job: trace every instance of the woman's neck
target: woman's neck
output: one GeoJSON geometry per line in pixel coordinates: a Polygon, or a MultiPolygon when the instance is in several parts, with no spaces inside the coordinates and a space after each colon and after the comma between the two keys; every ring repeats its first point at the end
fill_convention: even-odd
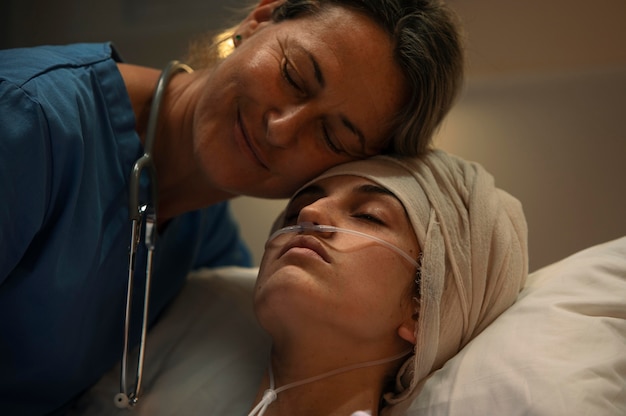
{"type": "MultiPolygon", "coordinates": [[[[193,120],[198,88],[198,78],[191,74],[179,73],[173,75],[166,88],[162,101],[152,153],[158,179],[159,209],[159,223],[163,223],[180,214],[208,206],[232,198],[232,194],[222,191],[207,183],[206,176],[196,161],[193,152],[193,120]]],[[[147,123],[154,92],[161,71],[132,65],[118,64],[130,97],[137,124],[136,128],[143,145],[146,138],[147,123]]]]}

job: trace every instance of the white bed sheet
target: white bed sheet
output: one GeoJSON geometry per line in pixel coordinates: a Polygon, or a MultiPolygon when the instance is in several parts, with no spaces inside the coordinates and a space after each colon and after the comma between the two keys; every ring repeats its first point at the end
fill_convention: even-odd
{"type": "Polygon", "coordinates": [[[132,410],[118,409],[114,406],[113,397],[119,390],[119,365],[117,365],[80,399],[70,415],[100,416],[111,415],[161,416],[206,415],[246,415],[250,408],[269,356],[270,340],[257,324],[252,308],[252,292],[258,269],[233,267],[199,271],[191,274],[183,290],[148,334],[142,396],[139,404],[132,410]]]}

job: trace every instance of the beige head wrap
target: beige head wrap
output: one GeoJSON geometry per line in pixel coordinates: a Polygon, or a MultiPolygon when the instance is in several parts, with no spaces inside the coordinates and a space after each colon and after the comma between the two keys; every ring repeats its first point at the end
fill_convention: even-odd
{"type": "Polygon", "coordinates": [[[397,377],[396,392],[387,394],[385,398],[390,406],[399,403],[411,395],[418,393],[427,376],[439,368],[513,303],[526,278],[528,268],[527,241],[527,224],[519,201],[494,185],[493,177],[478,164],[466,161],[439,150],[434,150],[419,158],[393,158],[384,156],[348,163],[331,169],[316,179],[341,175],[354,175],[369,179],[392,191],[402,202],[409,216],[422,252],[420,309],[415,331],[417,340],[415,354],[404,363],[397,377]]]}

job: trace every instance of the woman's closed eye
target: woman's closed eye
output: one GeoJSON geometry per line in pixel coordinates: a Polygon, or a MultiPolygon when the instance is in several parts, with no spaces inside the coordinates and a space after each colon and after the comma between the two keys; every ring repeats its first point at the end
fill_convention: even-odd
{"type": "Polygon", "coordinates": [[[329,150],[336,154],[345,154],[346,152],[341,146],[340,144],[337,144],[331,135],[329,129],[326,124],[322,121],[322,133],[325,143],[329,150]]]}
{"type": "MultiPolygon", "coordinates": [[[[313,96],[314,92],[311,90],[311,86],[307,84],[306,77],[302,75],[298,69],[298,64],[303,58],[296,52],[296,60],[294,61],[285,47],[281,44],[282,57],[280,70],[281,76],[290,88],[295,92],[299,99],[307,99],[313,96]]],[[[333,134],[333,130],[328,121],[325,117],[320,119],[319,126],[320,136],[325,147],[333,153],[339,155],[347,153],[343,146],[342,142],[333,134]]],[[[304,53],[300,51],[300,54],[304,53]]]]}
{"type": "Polygon", "coordinates": [[[285,54],[281,63],[281,74],[284,80],[292,87],[301,95],[306,95],[307,93],[303,83],[302,79],[295,68],[293,64],[285,54]]]}
{"type": "MultiPolygon", "coordinates": [[[[305,97],[309,95],[309,93],[304,85],[304,82],[291,62],[285,54],[281,66],[282,76],[289,85],[297,92],[299,96],[305,97]]],[[[325,146],[332,152],[336,154],[342,154],[346,153],[341,146],[332,136],[329,128],[326,122],[322,121],[321,124],[321,133],[325,146]]]]}

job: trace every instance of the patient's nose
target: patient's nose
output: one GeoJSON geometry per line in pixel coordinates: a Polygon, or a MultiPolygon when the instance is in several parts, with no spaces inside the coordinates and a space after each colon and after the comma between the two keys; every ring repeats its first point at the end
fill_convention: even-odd
{"type": "MultiPolygon", "coordinates": [[[[297,221],[298,224],[325,225],[335,225],[332,219],[333,207],[327,202],[327,198],[321,198],[316,201],[302,208],[299,213],[297,221]]],[[[320,234],[326,236],[328,236],[333,233],[325,232],[315,231],[316,234],[320,234]]]]}

